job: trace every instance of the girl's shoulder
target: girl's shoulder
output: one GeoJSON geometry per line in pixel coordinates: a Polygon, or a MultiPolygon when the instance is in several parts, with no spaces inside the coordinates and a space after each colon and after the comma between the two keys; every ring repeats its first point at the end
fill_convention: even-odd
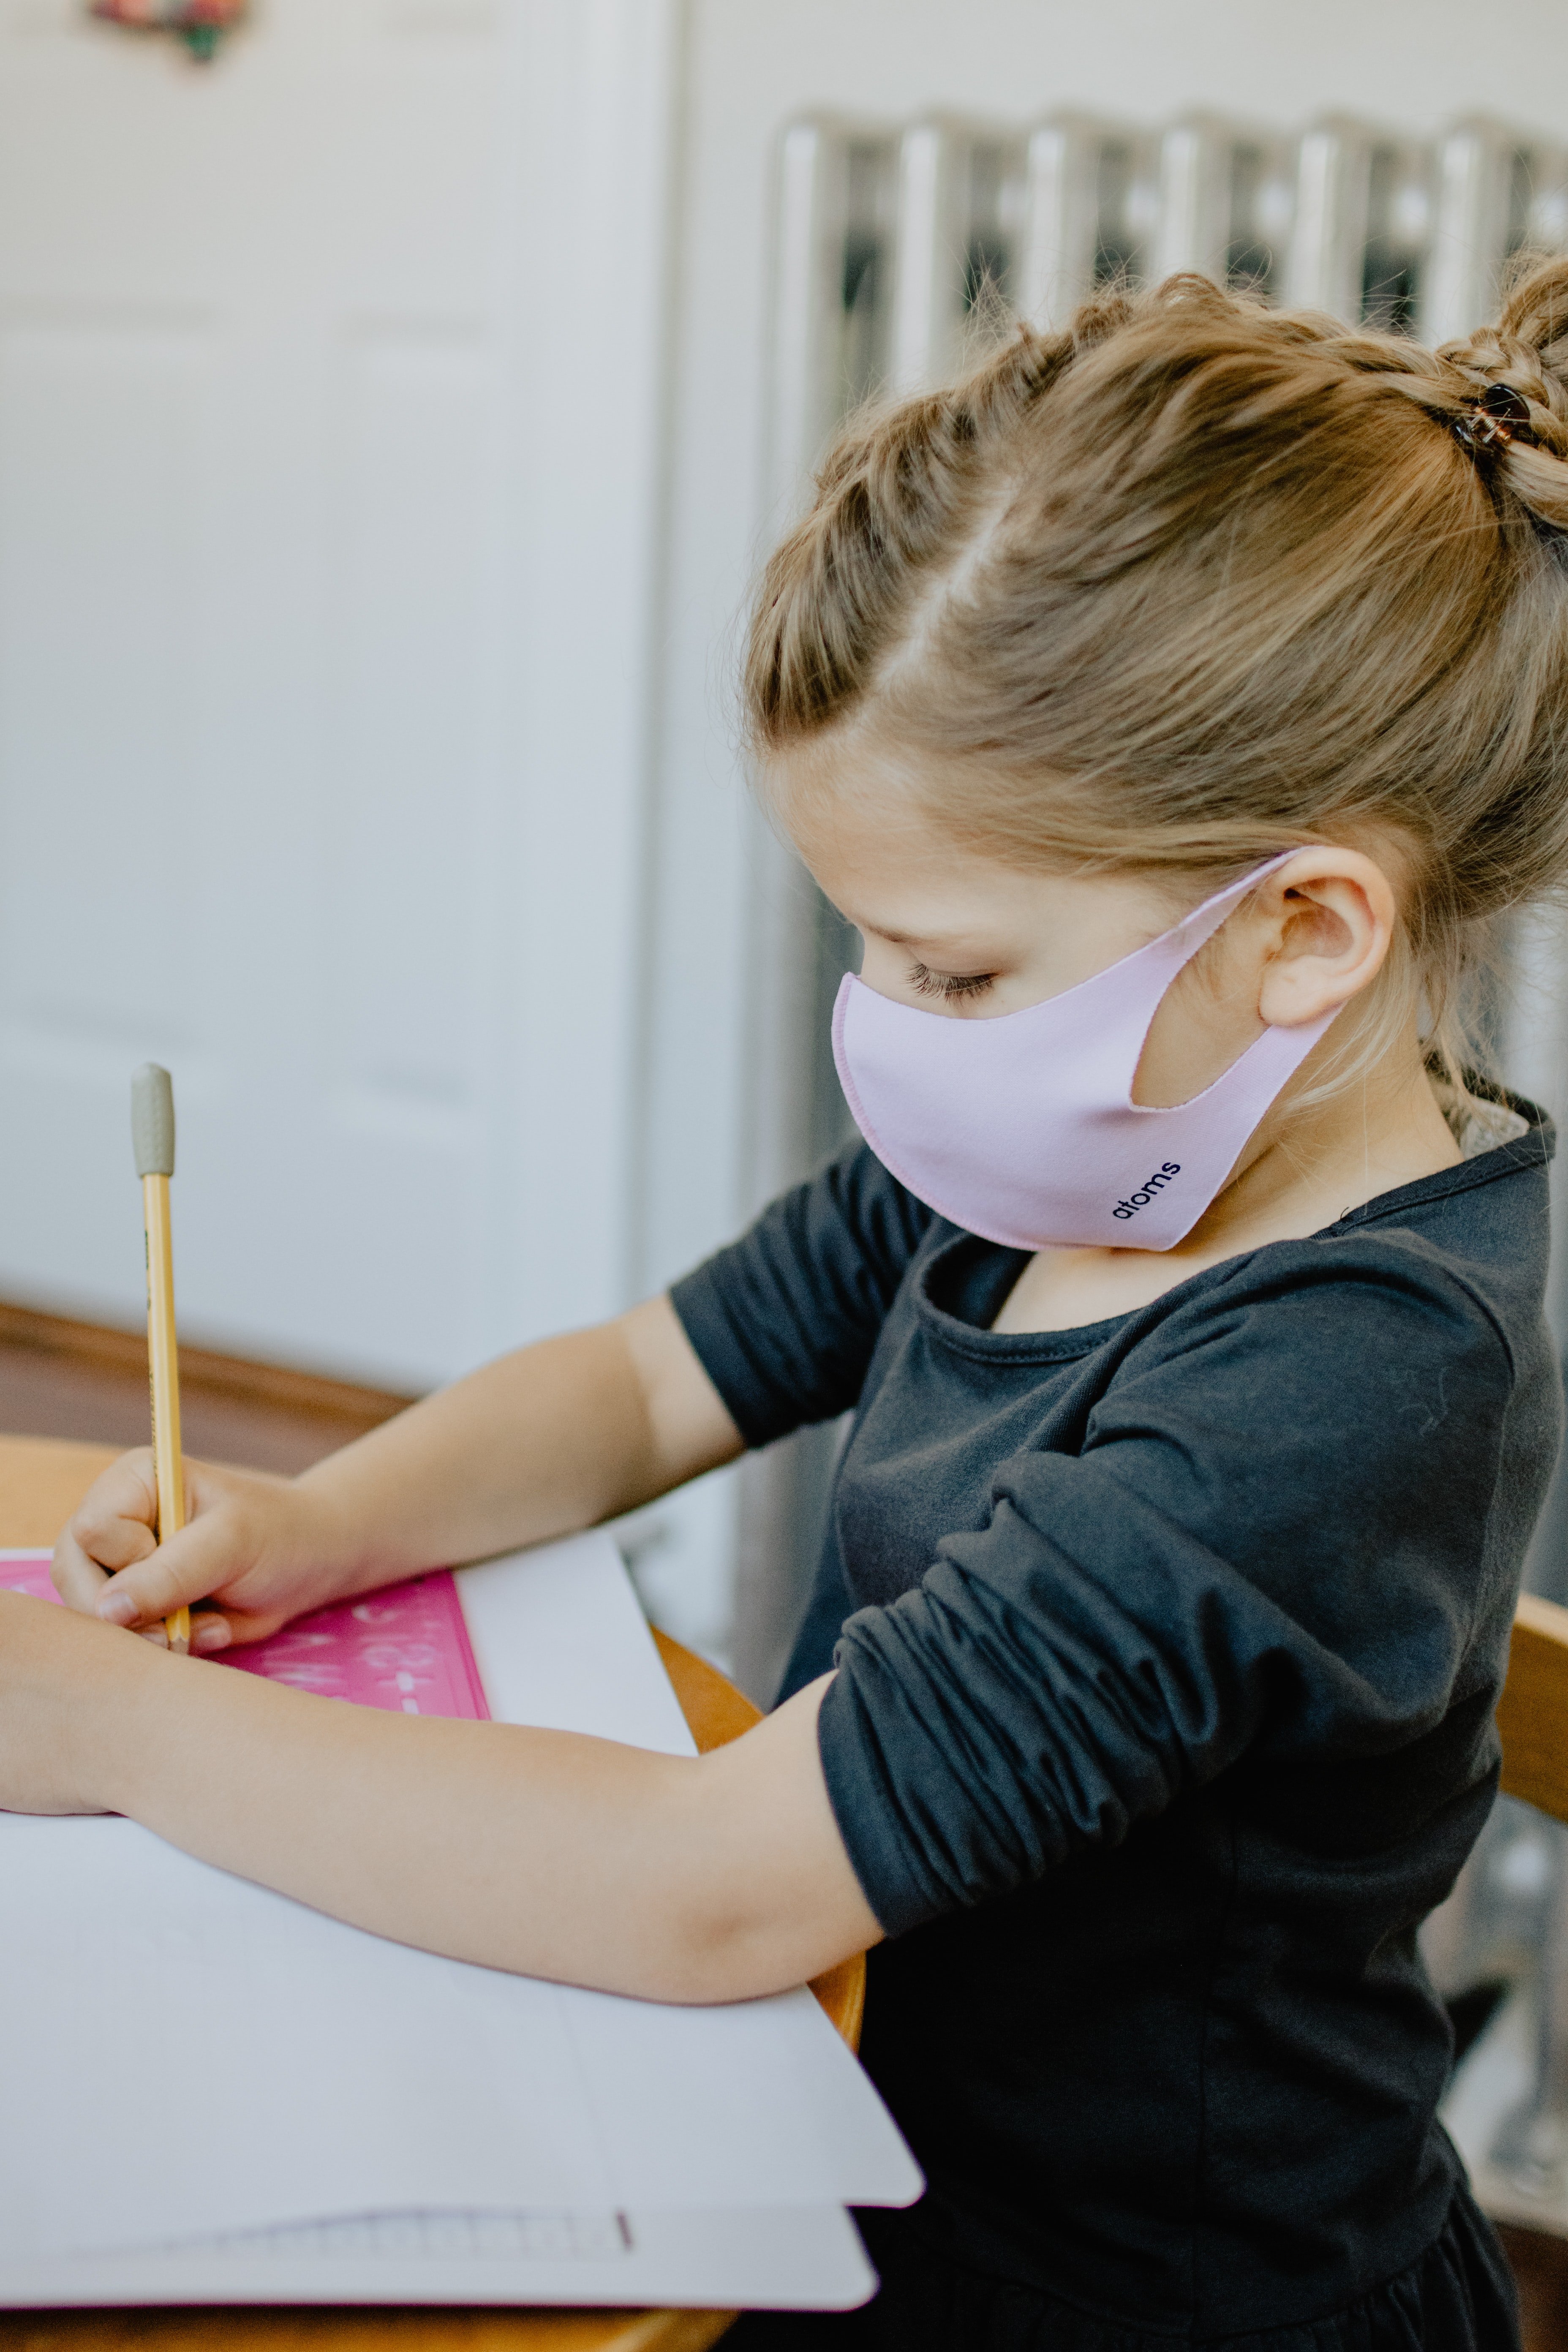
{"type": "Polygon", "coordinates": [[[1548,1171],[1555,1134],[1545,1115],[1526,1105],[1532,1116],[1459,1163],[1349,1209],[1340,1220],[1309,1237],[1271,1243],[1218,1265],[1165,1299],[1166,1341],[1189,1347],[1195,1324],[1233,1324],[1239,1314],[1287,1306],[1295,1311],[1279,1319],[1278,1344],[1298,1344],[1303,1320],[1344,1326],[1346,1346],[1375,1344],[1379,1323],[1408,1334],[1413,1322],[1425,1327],[1433,1344],[1452,1346],[1466,1336],[1489,1333],[1510,1365],[1534,1364],[1547,1343],[1544,1311],[1550,1239],[1548,1171]]]}

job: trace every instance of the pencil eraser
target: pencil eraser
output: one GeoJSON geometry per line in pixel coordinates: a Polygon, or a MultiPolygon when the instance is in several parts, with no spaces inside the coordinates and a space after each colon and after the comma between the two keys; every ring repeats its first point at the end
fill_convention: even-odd
{"type": "Polygon", "coordinates": [[[134,1075],[132,1087],[132,1129],[137,1175],[174,1175],[175,1160],[175,1126],[172,1080],[167,1068],[150,1063],[142,1066],[134,1075]]]}

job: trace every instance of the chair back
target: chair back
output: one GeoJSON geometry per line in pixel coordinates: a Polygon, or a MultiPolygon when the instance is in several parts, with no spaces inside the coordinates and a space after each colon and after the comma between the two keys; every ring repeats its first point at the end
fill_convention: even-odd
{"type": "Polygon", "coordinates": [[[1520,1601],[1512,1636],[1509,1673],[1497,1716],[1503,1751],[1501,1790],[1528,1802],[1559,1821],[1568,1822],[1568,1609],[1527,1593],[1520,1601]]]}

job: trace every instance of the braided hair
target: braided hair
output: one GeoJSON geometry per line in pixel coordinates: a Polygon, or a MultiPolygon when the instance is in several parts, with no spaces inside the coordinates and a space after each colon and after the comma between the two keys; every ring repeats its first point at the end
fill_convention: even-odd
{"type": "Polygon", "coordinates": [[[766,564],[753,608],[744,672],[745,718],[763,796],[787,819],[789,794],[810,787],[810,747],[869,732],[896,751],[926,814],[963,844],[1016,862],[1163,872],[1188,898],[1292,845],[1338,840],[1381,854],[1401,897],[1402,938],[1383,981],[1383,1018],[1310,1099],[1346,1081],[1420,1004],[1435,1052],[1458,1073],[1457,984],[1501,915],[1560,888],[1568,865],[1568,259],[1521,267],[1493,327],[1436,351],[1316,314],[1276,311],[1190,275],[1147,291],[1102,290],[1056,335],[1022,326],[952,386],[851,418],[821,468],[813,502],[766,564]]]}

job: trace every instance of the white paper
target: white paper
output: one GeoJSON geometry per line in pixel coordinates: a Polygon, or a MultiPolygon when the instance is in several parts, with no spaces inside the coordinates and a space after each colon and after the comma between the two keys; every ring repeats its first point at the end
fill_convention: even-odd
{"type": "Polygon", "coordinates": [[[425,2205],[612,2206],[617,2203],[603,2134],[589,2111],[554,1988],[441,1959],[353,1929],[185,1856],[132,1822],[0,1820],[0,1877],[5,1911],[0,2056],[0,2256],[124,2246],[327,2213],[425,2205]],[[233,2056],[195,2057],[181,2026],[203,2019],[203,2042],[233,2056]]]}
{"type": "Polygon", "coordinates": [[[594,1532],[460,1570],[456,1579],[475,1657],[493,1718],[501,1722],[584,1733],[668,1754],[694,1755],[695,1746],[616,1544],[606,1533],[594,1532]]]}
{"type": "MultiPolygon", "coordinates": [[[[675,2008],[551,1986],[387,1944],[188,1858],[129,1822],[0,1819],[0,2261],[14,2264],[374,2210],[809,2208],[910,2201],[921,2186],[911,2158],[859,2067],[806,1992],[711,2011],[675,2008]],[[181,2019],[213,2020],[236,2052],[228,2062],[182,2061],[181,2019]]],[[[493,1714],[678,1749],[689,1742],[624,1570],[607,1537],[588,1537],[461,1574],[460,1584],[493,1714]]]]}
{"type": "MultiPolygon", "coordinates": [[[[791,2200],[790,2181],[881,2177],[888,2119],[879,2101],[855,2095],[868,2086],[861,2070],[807,1990],[716,2009],[653,2005],[564,1987],[555,1993],[590,2095],[601,2112],[659,2117],[659,2130],[616,2132],[607,2150],[617,2205],[668,2204],[670,2178],[681,2181],[681,2201],[717,2206],[752,2201],[729,2189],[731,2152],[767,2116],[773,2202],[791,2200]],[[705,2097],[694,2105],[688,2086],[701,2078],[705,2097]]],[[[459,1572],[457,1581],[487,1698],[497,1720],[584,1733],[667,1753],[694,1755],[695,1746],[614,1540],[596,1531],[459,1572]]],[[[911,2162],[905,2188],[877,2196],[835,2191],[852,2203],[910,2202],[921,2186],[911,2162]]]]}
{"type": "Polygon", "coordinates": [[[338,2251],[320,2251],[280,2231],[255,2248],[237,2242],[108,2255],[40,2259],[0,2268],[0,2303],[8,2307],[202,2304],[362,2304],[546,2305],[847,2308],[867,2301],[877,2282],[849,2217],[837,2207],[769,2210],[637,2212],[607,2216],[463,2216],[378,2217],[372,2251],[363,2251],[363,2231],[352,2222],[319,2233],[341,2241],[338,2251]],[[405,2234],[425,2238],[425,2250],[406,2252],[396,2242],[405,2234]],[[528,2252],[509,2251],[508,2241],[519,2238],[528,2252]],[[454,2251],[442,2251],[442,2237],[459,2241],[454,2251]]]}

